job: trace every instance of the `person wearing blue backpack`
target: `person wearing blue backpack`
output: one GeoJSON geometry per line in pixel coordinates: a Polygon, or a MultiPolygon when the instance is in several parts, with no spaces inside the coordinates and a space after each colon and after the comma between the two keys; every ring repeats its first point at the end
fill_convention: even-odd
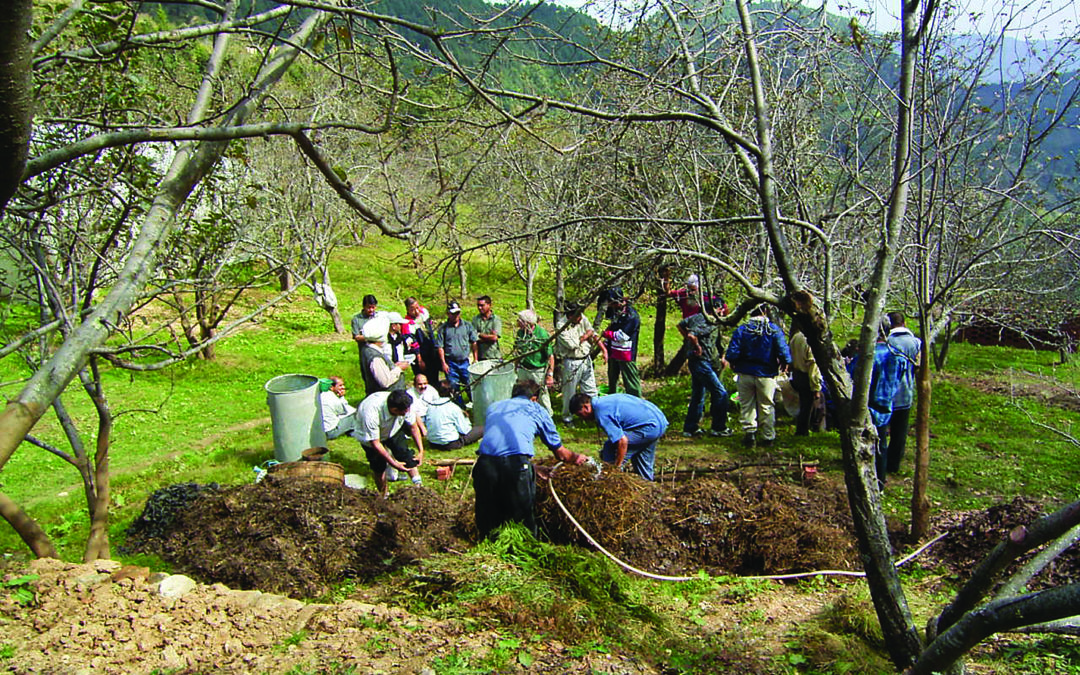
{"type": "Polygon", "coordinates": [[[888,427],[887,472],[896,474],[900,469],[905,450],[911,409],[914,398],[914,385],[915,369],[920,365],[922,341],[906,327],[904,313],[891,311],[888,315],[891,327],[887,339],[888,344],[899,361],[899,383],[893,402],[893,413],[888,427]]]}
{"type": "MultiPolygon", "coordinates": [[[[883,317],[874,350],[868,407],[869,414],[878,434],[878,445],[875,452],[875,470],[880,488],[884,489],[887,475],[888,457],[888,430],[893,411],[893,402],[900,384],[900,359],[887,342],[890,326],[888,319],[883,317]]],[[[847,367],[849,372],[853,374],[860,359],[861,354],[856,354],[847,367]]]]}
{"type": "Polygon", "coordinates": [[[725,359],[736,374],[740,411],[740,423],[744,433],[743,444],[748,447],[756,445],[763,448],[772,448],[776,436],[774,399],[777,386],[776,378],[781,370],[786,370],[791,361],[791,354],[782,329],[768,318],[766,304],[761,304],[753,309],[749,320],[736,329],[726,350],[725,359]]]}

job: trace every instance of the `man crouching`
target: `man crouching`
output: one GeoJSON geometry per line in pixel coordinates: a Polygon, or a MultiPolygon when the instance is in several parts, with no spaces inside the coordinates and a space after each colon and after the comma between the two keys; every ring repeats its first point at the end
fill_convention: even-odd
{"type": "Polygon", "coordinates": [[[422,482],[417,468],[423,461],[424,449],[420,427],[411,411],[412,399],[405,390],[375,392],[364,399],[357,410],[355,436],[360,441],[374,476],[377,488],[384,498],[388,492],[388,483],[385,473],[388,466],[408,473],[414,485],[420,486],[422,482]],[[406,431],[410,434],[417,448],[417,454],[415,458],[405,439],[406,431]]]}

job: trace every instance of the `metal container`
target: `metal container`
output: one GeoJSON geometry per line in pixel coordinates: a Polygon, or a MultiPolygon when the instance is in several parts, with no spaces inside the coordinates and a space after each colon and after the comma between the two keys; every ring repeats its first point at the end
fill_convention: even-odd
{"type": "Polygon", "coordinates": [[[303,451],[309,448],[326,445],[326,437],[322,425],[322,415],[319,394],[320,380],[315,376],[300,374],[288,374],[272,378],[264,385],[272,422],[275,459],[280,462],[292,462],[300,460],[303,451]]]}

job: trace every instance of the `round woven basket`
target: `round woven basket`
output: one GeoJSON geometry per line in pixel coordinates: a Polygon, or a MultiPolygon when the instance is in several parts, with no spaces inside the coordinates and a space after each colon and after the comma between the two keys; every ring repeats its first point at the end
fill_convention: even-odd
{"type": "Polygon", "coordinates": [[[345,472],[342,465],[330,462],[320,461],[298,461],[278,464],[269,469],[269,477],[275,480],[310,480],[339,485],[343,485],[345,472]]]}

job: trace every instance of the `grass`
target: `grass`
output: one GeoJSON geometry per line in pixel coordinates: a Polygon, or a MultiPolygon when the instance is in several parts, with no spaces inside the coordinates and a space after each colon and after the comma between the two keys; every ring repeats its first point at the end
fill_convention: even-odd
{"type": "MultiPolygon", "coordinates": [[[[402,572],[398,601],[416,611],[470,621],[470,612],[514,609],[538,622],[528,630],[519,628],[508,611],[504,640],[488,655],[453,654],[431,667],[437,672],[488,672],[522,666],[528,650],[518,631],[562,634],[582,654],[626,647],[615,636],[630,634],[650,660],[678,672],[711,672],[709,663],[729,663],[742,640],[750,640],[767,619],[747,611],[741,631],[707,630],[710,603],[749,604],[773,591],[770,582],[705,578],[676,586],[637,583],[588,553],[564,550],[518,539],[424,564],[444,566],[447,580],[473,569],[472,582],[449,590],[439,587],[440,574],[402,572]]],[[[153,489],[180,482],[237,484],[254,480],[252,468],[274,455],[263,383],[281,373],[339,374],[357,384],[356,350],[349,336],[334,334],[328,316],[303,294],[220,344],[215,362],[193,361],[155,373],[103,369],[105,389],[116,418],[110,455],[113,505],[110,535],[115,547],[153,489]]],[[[1009,397],[988,389],[987,381],[1045,389],[1047,377],[1074,391],[1080,387],[1080,364],[1055,365],[1058,354],[955,344],[945,374],[934,374],[930,494],[935,510],[982,508],[1018,494],[1057,503],[1080,498],[1080,467],[1075,446],[1047,426],[1077,435],[1080,415],[1039,396],[1009,397]]],[[[24,445],[0,473],[1,488],[44,526],[67,560],[80,560],[88,525],[81,485],[72,467],[50,453],[24,445]]],[[[365,292],[377,294],[384,308],[400,310],[403,298],[416,294],[439,319],[445,300],[455,296],[437,279],[425,279],[412,267],[403,243],[380,241],[379,248],[357,247],[338,252],[333,278],[346,323],[365,292]]],[[[849,672],[848,665],[877,654],[861,622],[872,619],[861,600],[848,607],[830,609],[820,623],[810,624],[782,651],[774,665],[780,672],[849,672]]],[[[683,440],[677,436],[687,409],[688,376],[647,381],[650,399],[666,412],[673,433],[661,444],[658,461],[664,469],[723,461],[757,461],[760,453],[740,447],[739,438],[683,440]]],[[[980,657],[1014,672],[1078,672],[1078,654],[1057,642],[1017,639],[980,652],[980,657]]],[[[490,293],[506,326],[524,303],[524,295],[504,261],[475,258],[468,268],[472,294],[490,293]]],[[[828,433],[795,440],[791,419],[781,417],[776,460],[813,460],[835,476],[842,471],[838,438],[828,433]]],[[[909,442],[909,455],[899,481],[891,481],[884,501],[889,514],[907,518],[913,442],[909,442]]],[[[90,443],[96,420],[80,389],[72,388],[63,398],[90,443]]],[[[334,459],[352,473],[369,473],[354,441],[330,441],[334,459]]],[[[568,447],[595,455],[600,441],[596,429],[577,426],[562,430],[568,447]]],[[[456,471],[450,481],[435,481],[434,467],[424,466],[425,484],[454,496],[468,493],[468,471],[456,471]]],[[[0,391],[11,396],[26,373],[10,358],[0,361],[0,391]]],[[[64,449],[67,445],[54,417],[46,416],[33,430],[35,436],[64,449]]],[[[0,528],[0,549],[6,557],[27,557],[25,547],[7,527],[0,528]]],[[[941,598],[922,590],[912,593],[913,611],[927,615],[940,607],[941,598]]],[[[644,306],[641,365],[651,360],[652,307],[644,306]]],[[[670,313],[665,350],[670,356],[678,348],[677,311],[670,313]]],[[[334,602],[350,596],[356,586],[346,582],[326,599],[334,602]]],[[[158,560],[120,556],[123,561],[164,569],[158,560]]],[[[816,593],[825,581],[806,581],[798,586],[816,593]]],[[[436,457],[470,457],[470,447],[436,457]]],[[[906,584],[921,589],[920,579],[905,576],[906,584]]],[[[730,373],[723,373],[724,384],[734,391],[730,373]]]]}

